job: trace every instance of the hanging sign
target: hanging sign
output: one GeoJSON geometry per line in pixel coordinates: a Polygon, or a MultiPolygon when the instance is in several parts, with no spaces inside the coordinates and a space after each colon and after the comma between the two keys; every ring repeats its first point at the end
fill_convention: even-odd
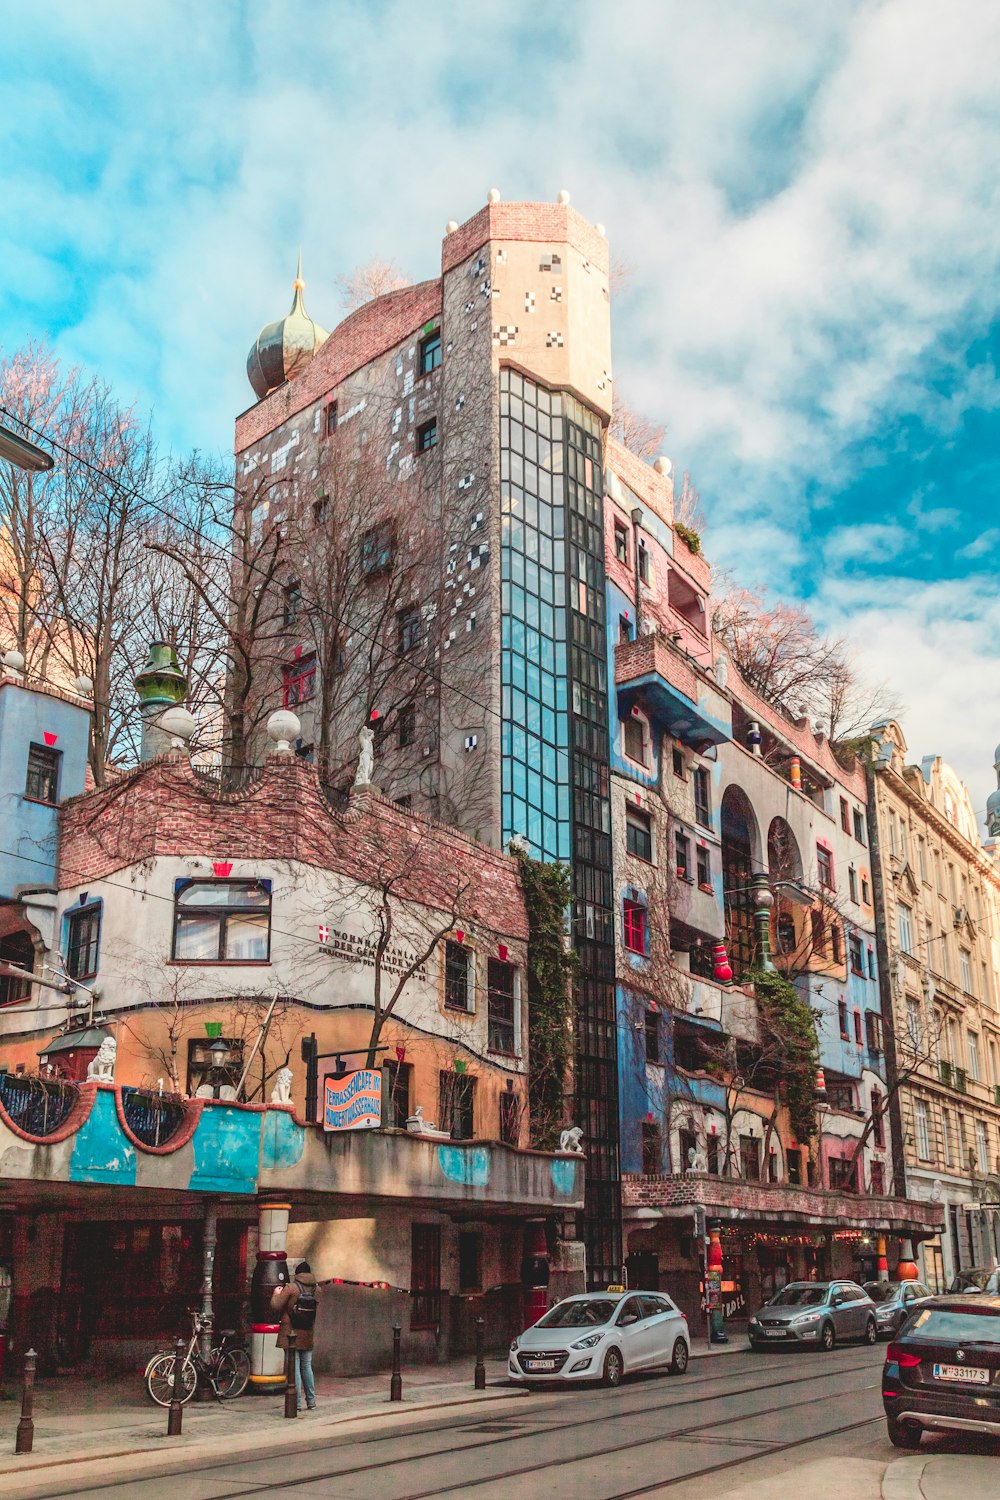
{"type": "Polygon", "coordinates": [[[381,1072],[377,1070],[360,1069],[338,1077],[327,1075],[324,1080],[324,1130],[337,1131],[379,1128],[381,1121],[381,1072]]]}

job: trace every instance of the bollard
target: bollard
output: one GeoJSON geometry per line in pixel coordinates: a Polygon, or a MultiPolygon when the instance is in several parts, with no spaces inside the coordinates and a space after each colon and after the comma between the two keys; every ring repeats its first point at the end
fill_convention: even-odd
{"type": "Polygon", "coordinates": [[[32,1416],[33,1408],[33,1393],[37,1356],[32,1348],[25,1353],[23,1380],[21,1414],[19,1423],[16,1431],[15,1454],[31,1453],[33,1445],[34,1424],[32,1416]]]}
{"type": "Polygon", "coordinates": [[[400,1323],[394,1323],[393,1331],[392,1372],[390,1386],[390,1402],[397,1402],[402,1400],[402,1383],[400,1362],[401,1350],[401,1327],[400,1323]]]}
{"type": "Polygon", "coordinates": [[[179,1436],[182,1432],[182,1417],[183,1405],[181,1397],[181,1386],[185,1349],[185,1342],[183,1338],[177,1337],[175,1345],[171,1384],[171,1399],[169,1404],[167,1436],[179,1436]]]}
{"type": "Polygon", "coordinates": [[[474,1374],[474,1389],[479,1390],[486,1390],[486,1372],[483,1354],[484,1330],[484,1319],[480,1315],[475,1322],[475,1344],[476,1360],[474,1374]]]}
{"type": "Polygon", "coordinates": [[[296,1353],[297,1333],[295,1329],[290,1329],[288,1335],[288,1346],[286,1352],[286,1378],[284,1408],[284,1417],[294,1419],[298,1416],[296,1374],[296,1353]]]}

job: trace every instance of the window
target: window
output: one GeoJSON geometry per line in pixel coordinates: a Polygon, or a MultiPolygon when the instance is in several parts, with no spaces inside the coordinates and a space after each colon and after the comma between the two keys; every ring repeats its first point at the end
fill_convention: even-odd
{"type": "Polygon", "coordinates": [[[857,975],[864,976],[862,939],[853,933],[849,938],[849,946],[850,966],[853,973],[857,975]]]}
{"type": "Polygon", "coordinates": [[[458,941],[448,939],[445,944],[445,978],[444,1003],[446,1008],[466,1012],[474,1011],[473,977],[474,973],[474,953],[458,941]]]}
{"type": "Polygon", "coordinates": [[[858,897],[857,875],[855,867],[851,865],[848,870],[849,897],[852,902],[857,903],[858,897]]]}
{"type": "MultiPolygon", "coordinates": [[[[0,939],[0,964],[8,963],[30,972],[34,972],[35,952],[31,937],[26,931],[12,933],[0,939]]],[[[0,1007],[24,1001],[31,998],[31,981],[17,976],[0,974],[0,1007]]]]}
{"type": "Polygon", "coordinates": [[[411,1230],[411,1306],[410,1329],[426,1329],[439,1327],[441,1315],[441,1284],[440,1273],[441,1251],[441,1234],[439,1225],[413,1223],[411,1230]]]}
{"type": "Polygon", "coordinates": [[[867,876],[862,875],[861,880],[861,896],[862,904],[866,905],[870,905],[869,883],[867,876]]]}
{"type": "Polygon", "coordinates": [[[472,1292],[481,1290],[482,1282],[481,1266],[482,1262],[482,1245],[483,1237],[481,1231],[460,1231],[458,1235],[459,1292],[472,1292]]]}
{"type": "Polygon", "coordinates": [[[842,829],[847,833],[850,833],[851,829],[849,804],[845,798],[840,798],[840,820],[842,829]]]}
{"type": "Polygon", "coordinates": [[[98,904],[71,911],[67,918],[66,938],[67,942],[66,967],[67,973],[71,978],[83,981],[93,977],[98,972],[101,919],[101,908],[98,904]]]}
{"type": "Polygon", "coordinates": [[[841,1038],[845,1040],[849,1040],[848,1008],[845,1000],[841,999],[838,1003],[839,1029],[841,1038]]]}
{"type": "Polygon", "coordinates": [[[284,708],[293,708],[312,700],[315,695],[316,665],[316,658],[312,656],[282,667],[282,702],[284,708]]]}
{"type": "Polygon", "coordinates": [[[706,1140],[707,1162],[707,1170],[710,1175],[720,1175],[719,1149],[719,1138],[717,1134],[709,1133],[706,1140]]]}
{"type": "Polygon", "coordinates": [[[436,418],[432,418],[418,427],[416,435],[416,447],[418,452],[426,452],[436,446],[438,441],[438,426],[436,418]]]}
{"type": "Polygon", "coordinates": [[[801,1185],[801,1151],[797,1149],[789,1149],[786,1153],[787,1179],[790,1185],[801,1185]]]}
{"type": "Polygon", "coordinates": [[[871,1163],[870,1171],[871,1193],[876,1196],[882,1196],[885,1192],[884,1164],[879,1161],[871,1163]]]}
{"type": "Polygon", "coordinates": [[[326,408],[325,435],[330,437],[337,430],[338,422],[338,403],[335,401],[329,403],[326,408]]]}
{"type": "Polygon", "coordinates": [[[453,1139],[472,1139],[474,1135],[474,1109],[475,1079],[468,1074],[449,1070],[441,1070],[439,1074],[439,1128],[447,1130],[453,1139]]]}
{"type": "Polygon", "coordinates": [[[908,826],[904,818],[900,816],[899,824],[900,846],[901,857],[905,862],[908,858],[908,826]]]}
{"type": "Polygon", "coordinates": [[[662,1170],[662,1146],[660,1129],[654,1122],[644,1121],[641,1128],[642,1142],[642,1170],[645,1175],[659,1174],[662,1170]]]}
{"type": "Polygon", "coordinates": [[[642,583],[648,585],[650,581],[650,556],[645,544],[644,540],[640,538],[637,555],[639,578],[642,583]]]}
{"type": "Polygon", "coordinates": [[[58,776],[61,753],[47,746],[32,743],[29,748],[24,796],[35,801],[51,804],[55,804],[58,799],[58,776]]]}
{"type": "Polygon", "coordinates": [[[831,1157],[828,1162],[829,1186],[832,1191],[856,1192],[856,1161],[847,1158],[831,1157]]]}
{"type": "Polygon", "coordinates": [[[646,728],[645,721],[633,715],[623,721],[623,745],[625,755],[635,762],[643,766],[647,766],[647,749],[646,728]]]}
{"type": "Polygon", "coordinates": [[[173,959],[191,962],[263,962],[269,959],[271,900],[270,880],[181,880],[175,883],[175,909],[173,959]]]}
{"type": "Polygon", "coordinates": [[[699,886],[706,887],[711,886],[711,872],[710,851],[705,847],[699,845],[696,849],[697,879],[699,886]]]}
{"type": "Polygon", "coordinates": [[[440,329],[436,329],[421,340],[419,347],[419,372],[421,376],[427,375],[440,366],[442,359],[442,345],[440,329]]]}
{"type": "Polygon", "coordinates": [[[978,1169],[981,1174],[986,1174],[989,1170],[988,1141],[987,1128],[983,1121],[977,1119],[975,1123],[976,1149],[978,1161],[978,1169]]]}
{"type": "Polygon", "coordinates": [[[864,846],[866,843],[866,837],[865,816],[859,809],[853,809],[853,831],[855,840],[864,846]]]}
{"type": "Polygon", "coordinates": [[[508,1080],[508,1088],[499,1095],[499,1134],[501,1142],[514,1146],[518,1145],[520,1136],[521,1100],[512,1087],[512,1080],[508,1080]]]}
{"type": "Polygon", "coordinates": [[[634,637],[634,632],[631,620],[625,615],[619,616],[619,643],[627,643],[632,641],[634,637]]]}
{"type": "Polygon", "coordinates": [[[968,994],[972,994],[972,978],[970,956],[966,950],[960,948],[960,979],[963,990],[968,994]]]}
{"type": "Polygon", "coordinates": [[[488,962],[488,1047],[490,1051],[513,1055],[515,1051],[516,970],[514,965],[491,958],[488,962]]]}
{"type": "Polygon", "coordinates": [[[979,1038],[977,1033],[969,1031],[967,1037],[969,1068],[969,1075],[975,1081],[979,1081],[981,1076],[980,1069],[979,1038]]]}
{"type": "Polygon", "coordinates": [[[405,654],[416,648],[420,642],[420,609],[416,606],[411,606],[397,612],[396,621],[398,650],[400,654],[405,654]]]}
{"type": "Polygon", "coordinates": [[[991,1074],[991,1081],[995,1087],[1000,1083],[1000,1073],[998,1073],[998,1058],[996,1044],[994,1040],[990,1038],[989,1045],[989,1051],[991,1074]]]}
{"type": "Polygon", "coordinates": [[[835,920],[830,923],[830,932],[832,959],[835,964],[841,964],[843,956],[842,945],[842,930],[839,922],[835,920]]]}
{"type": "Polygon", "coordinates": [[[384,1122],[387,1128],[405,1129],[407,1118],[411,1115],[410,1098],[412,1065],[399,1061],[383,1063],[384,1093],[384,1122]]]}
{"type": "Polygon", "coordinates": [[[285,586],[283,593],[283,623],[286,628],[295,624],[299,616],[301,604],[301,584],[297,581],[293,581],[285,586]]]}
{"type": "Polygon", "coordinates": [[[684,757],[681,747],[675,744],[672,750],[672,762],[673,774],[681,779],[686,779],[686,773],[684,757]]]}
{"type": "Polygon", "coordinates": [[[629,853],[647,862],[652,862],[652,845],[651,818],[649,814],[637,808],[626,807],[626,845],[629,853]]]}
{"type": "Polygon", "coordinates": [[[920,1010],[919,1001],[908,996],[906,1003],[907,1039],[914,1050],[919,1049],[920,1039],[920,1010]]]}
{"type": "Polygon", "coordinates": [[[872,979],[876,979],[875,956],[873,944],[869,944],[867,948],[868,968],[868,977],[872,979]]]}
{"type": "Polygon", "coordinates": [[[675,855],[676,873],[679,879],[691,880],[690,851],[690,839],[679,829],[675,835],[675,855]]]}
{"type": "Polygon", "coordinates": [[[325,524],[329,516],[329,496],[320,496],[312,503],[312,514],[314,527],[319,527],[325,524]]]}
{"type": "Polygon", "coordinates": [[[952,1166],[952,1136],[951,1117],[948,1109],[942,1108],[941,1114],[942,1134],[942,1145],[943,1161],[946,1166],[952,1166]]]}
{"type": "Polygon", "coordinates": [[[382,523],[377,526],[369,528],[363,533],[361,544],[361,564],[363,573],[368,577],[388,569],[392,559],[392,529],[389,523],[382,523]]]}
{"type": "Polygon", "coordinates": [[[905,954],[913,954],[913,943],[912,910],[907,906],[900,904],[898,908],[898,921],[899,943],[900,947],[905,954]]]}
{"type": "Polygon", "coordinates": [[[659,1016],[657,1011],[650,1009],[646,1009],[644,1019],[645,1056],[647,1063],[660,1064],[660,1054],[659,1016]]]}
{"type": "Polygon", "coordinates": [[[633,952],[644,955],[646,951],[646,908],[639,903],[626,899],[623,904],[623,939],[625,948],[633,952]]]}
{"type": "Polygon", "coordinates": [[[863,1044],[862,1023],[861,1012],[856,1009],[853,1014],[854,1041],[859,1048],[863,1044]]]}
{"type": "Polygon", "coordinates": [[[824,954],[827,944],[826,923],[823,913],[817,908],[812,908],[810,914],[811,939],[813,952],[813,956],[820,956],[824,954]]]}
{"type": "Polygon", "coordinates": [[[225,1097],[234,1098],[243,1072],[244,1042],[236,1038],[220,1038],[210,1041],[203,1039],[190,1039],[188,1045],[186,1091],[191,1096],[215,1098],[225,1097]],[[226,1051],[221,1051],[219,1044],[220,1040],[226,1051]]]}
{"type": "Polygon", "coordinates": [[[928,877],[927,872],[926,847],[926,842],[923,836],[918,836],[917,843],[918,861],[918,865],[920,877],[923,882],[927,882],[928,877]]]}
{"type": "Polygon", "coordinates": [[[741,1174],[744,1179],[759,1182],[761,1174],[760,1142],[755,1136],[741,1135],[739,1139],[740,1165],[741,1174]]]}
{"type": "Polygon", "coordinates": [[[710,780],[708,770],[698,766],[693,772],[692,780],[693,784],[696,821],[706,827],[711,827],[711,813],[710,780]]]}
{"type": "Polygon", "coordinates": [[[614,550],[617,561],[627,564],[629,553],[629,540],[627,527],[616,520],[614,526],[614,550]]]}
{"type": "Polygon", "coordinates": [[[884,1101],[881,1092],[878,1088],[872,1087],[870,1093],[870,1104],[872,1123],[872,1137],[874,1146],[881,1149],[885,1147],[884,1115],[884,1101]]]}
{"type": "Polygon", "coordinates": [[[817,867],[820,886],[827,890],[834,890],[833,864],[832,855],[830,851],[822,845],[817,845],[817,867]]]}
{"type": "Polygon", "coordinates": [[[878,1054],[882,1052],[882,1041],[881,1018],[876,1012],[868,1011],[865,1018],[867,1047],[871,1053],[878,1054]]]}
{"type": "Polygon", "coordinates": [[[930,1160],[931,1156],[930,1145],[929,1120],[929,1111],[927,1101],[918,1098],[915,1102],[915,1133],[917,1153],[920,1160],[930,1160]]]}
{"type": "Polygon", "coordinates": [[[398,718],[398,744],[401,749],[413,745],[416,739],[416,709],[415,704],[411,702],[402,706],[399,711],[398,718]]]}

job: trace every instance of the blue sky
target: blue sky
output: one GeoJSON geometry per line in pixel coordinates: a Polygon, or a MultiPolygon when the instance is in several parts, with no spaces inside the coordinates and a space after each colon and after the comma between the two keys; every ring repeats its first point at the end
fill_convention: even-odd
{"type": "Polygon", "coordinates": [[[668,0],[579,1],[548,9],[517,0],[490,9],[451,0],[148,1],[46,0],[35,8],[0,0],[0,85],[0,340],[6,350],[43,335],[67,360],[98,369],[125,398],[152,407],[160,439],[176,448],[227,449],[234,415],[250,403],[244,356],[261,323],[284,312],[301,243],[310,312],[328,327],[340,317],[335,277],[374,255],[395,258],[415,278],[436,273],[444,222],[470,216],[495,184],[507,198],[552,198],[565,186],[583,214],[606,225],[614,257],[631,268],[615,308],[615,381],[631,403],[667,426],[666,453],[697,479],[708,519],[707,554],[742,580],[808,603],[824,626],[849,634],[868,673],[891,681],[907,707],[904,723],[913,758],[938,750],[953,761],[983,808],[1000,728],[996,570],[1000,554],[997,287],[1000,256],[1000,9],[993,0],[716,3],[706,8],[668,0]]]}

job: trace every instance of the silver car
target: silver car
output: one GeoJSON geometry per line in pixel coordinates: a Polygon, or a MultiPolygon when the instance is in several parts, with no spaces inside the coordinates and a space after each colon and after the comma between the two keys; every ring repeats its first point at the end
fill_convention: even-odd
{"type": "Polygon", "coordinates": [[[676,1374],[686,1371],[691,1350],[686,1319],[664,1292],[609,1291],[569,1297],[554,1305],[537,1323],[518,1336],[509,1347],[508,1379],[523,1385],[552,1381],[602,1381],[607,1385],[618,1386],[626,1373],[666,1365],[676,1374]]]}
{"type": "Polygon", "coordinates": [[[875,1305],[863,1288],[854,1282],[837,1280],[826,1282],[793,1282],[788,1284],[767,1303],[749,1320],[748,1333],[751,1349],[757,1351],[769,1344],[810,1344],[829,1351],[842,1339],[858,1339],[874,1345],[879,1335],[875,1305]]]}
{"type": "Polygon", "coordinates": [[[879,1335],[888,1338],[893,1337],[916,1305],[932,1295],[925,1285],[917,1281],[900,1281],[867,1282],[864,1289],[868,1292],[876,1306],[876,1316],[879,1335]]]}

